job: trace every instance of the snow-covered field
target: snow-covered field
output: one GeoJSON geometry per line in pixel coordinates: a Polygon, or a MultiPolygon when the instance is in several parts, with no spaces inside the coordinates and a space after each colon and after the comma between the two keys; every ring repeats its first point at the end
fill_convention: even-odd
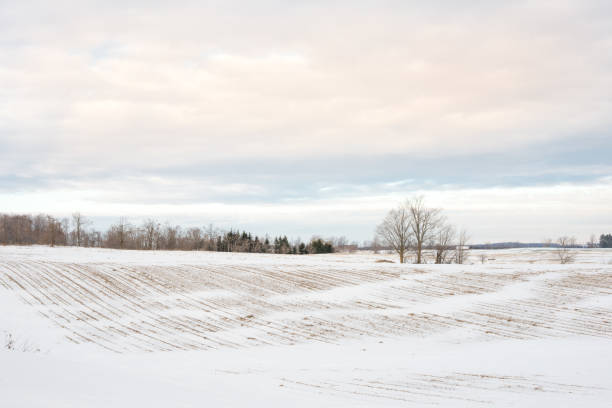
{"type": "Polygon", "coordinates": [[[153,252],[74,248],[0,247],[0,407],[250,407],[457,406],[612,407],[612,250],[577,250],[575,264],[558,265],[553,251],[544,249],[473,251],[469,265],[404,265],[375,262],[393,256],[367,253],[301,256],[182,252],[153,252]],[[488,261],[481,265],[482,252],[488,261]]]}

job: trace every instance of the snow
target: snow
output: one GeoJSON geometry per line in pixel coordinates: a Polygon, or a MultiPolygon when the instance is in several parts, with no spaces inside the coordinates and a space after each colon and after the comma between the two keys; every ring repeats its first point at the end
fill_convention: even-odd
{"type": "Polygon", "coordinates": [[[572,406],[608,407],[612,398],[612,251],[600,249],[576,250],[576,262],[565,266],[554,263],[554,251],[543,249],[472,251],[470,265],[422,265],[375,263],[379,259],[393,259],[392,255],[367,253],[297,256],[194,252],[143,251],[0,246],[0,341],[9,333],[15,341],[12,351],[0,346],[0,407],[185,407],[218,406],[312,407],[485,406],[521,407],[572,406]],[[480,251],[496,260],[480,265],[480,251]]]}

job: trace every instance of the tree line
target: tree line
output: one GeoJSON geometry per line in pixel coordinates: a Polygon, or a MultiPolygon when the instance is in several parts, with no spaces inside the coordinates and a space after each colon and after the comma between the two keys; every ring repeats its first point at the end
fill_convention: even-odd
{"type": "Polygon", "coordinates": [[[92,247],[145,250],[205,250],[210,251],[288,254],[310,254],[331,253],[337,250],[333,242],[346,243],[346,238],[333,238],[326,240],[315,236],[308,242],[302,242],[298,239],[291,242],[286,236],[270,237],[266,235],[261,237],[245,231],[232,230],[226,231],[216,228],[212,224],[204,228],[196,227],[184,228],[178,225],[162,224],[153,219],[147,219],[139,225],[133,225],[126,218],[122,217],[103,232],[90,228],[91,221],[77,211],[69,218],[60,219],[44,214],[35,215],[21,214],[0,214],[0,245],[35,245],[92,247]]]}
{"type": "MultiPolygon", "coordinates": [[[[0,245],[27,245],[74,246],[150,250],[195,250],[289,254],[312,254],[357,250],[357,242],[350,242],[344,237],[324,239],[315,236],[306,243],[298,239],[290,242],[286,236],[262,237],[243,231],[234,230],[224,231],[212,226],[184,228],[178,225],[162,224],[153,219],[149,219],[136,226],[123,217],[103,232],[91,228],[91,221],[77,211],[69,218],[60,219],[46,214],[31,215],[25,214],[0,214],[0,245]]],[[[376,235],[369,248],[376,252],[383,249],[392,250],[398,254],[401,263],[409,261],[416,263],[432,262],[440,264],[465,262],[469,250],[467,233],[463,230],[459,231],[449,224],[441,209],[426,206],[423,197],[415,197],[406,201],[390,211],[376,230],[376,235]]],[[[612,248],[612,234],[602,234],[598,240],[592,235],[587,247],[612,248]]],[[[559,248],[579,247],[574,238],[562,237],[556,242],[549,240],[541,245],[559,248]]]]}

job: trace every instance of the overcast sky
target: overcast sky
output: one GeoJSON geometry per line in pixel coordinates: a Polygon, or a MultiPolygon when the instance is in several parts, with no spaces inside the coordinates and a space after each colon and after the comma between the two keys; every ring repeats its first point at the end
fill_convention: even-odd
{"type": "Polygon", "coordinates": [[[388,210],[406,197],[422,193],[431,205],[442,207],[452,222],[467,229],[475,242],[510,240],[536,241],[569,233],[585,241],[591,233],[612,232],[612,1],[293,1],[132,2],[18,1],[0,3],[0,212],[49,213],[60,216],[79,210],[104,227],[119,216],[151,216],[185,225],[209,224],[309,238],[312,234],[341,235],[360,241],[371,238],[376,225],[388,210]]]}

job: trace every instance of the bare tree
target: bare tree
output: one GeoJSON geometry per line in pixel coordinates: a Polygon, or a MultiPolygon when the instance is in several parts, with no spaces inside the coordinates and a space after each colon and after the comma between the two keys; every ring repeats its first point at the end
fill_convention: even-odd
{"type": "Polygon", "coordinates": [[[375,234],[371,244],[371,248],[374,254],[378,254],[380,249],[380,244],[378,235],[375,234]]]}
{"type": "Polygon", "coordinates": [[[435,254],[435,264],[444,264],[452,262],[452,257],[453,243],[455,236],[455,231],[453,227],[448,224],[442,224],[437,230],[435,234],[435,239],[433,245],[434,250],[435,254]]]}
{"type": "Polygon", "coordinates": [[[587,244],[588,247],[591,248],[596,248],[598,245],[598,240],[595,234],[591,234],[590,238],[587,244]]]}
{"type": "Polygon", "coordinates": [[[434,250],[435,263],[449,263],[453,261],[463,263],[467,253],[467,233],[463,230],[459,235],[459,245],[455,245],[455,229],[447,223],[446,219],[438,208],[427,207],[422,196],[407,200],[395,209],[390,211],[384,220],[377,228],[377,235],[382,241],[384,245],[392,247],[399,256],[401,264],[405,262],[406,253],[411,247],[415,251],[415,262],[419,264],[425,262],[424,250],[430,248],[434,250]],[[452,255],[454,249],[454,258],[452,255]]]}
{"type": "Polygon", "coordinates": [[[70,220],[65,217],[58,221],[60,234],[58,238],[59,239],[58,244],[62,244],[66,245],[68,244],[69,234],[68,232],[70,228],[70,220]]]}
{"type": "Polygon", "coordinates": [[[56,243],[58,232],[59,227],[60,229],[60,225],[53,217],[49,216],[48,217],[48,228],[49,242],[49,246],[54,247],[56,243]]]}
{"type": "Polygon", "coordinates": [[[163,231],[166,249],[173,250],[177,249],[178,245],[178,241],[181,234],[181,230],[180,226],[174,226],[167,223],[165,224],[163,231]]]}
{"type": "Polygon", "coordinates": [[[412,233],[411,228],[411,219],[409,211],[404,204],[397,207],[399,208],[390,210],[389,212],[382,222],[377,228],[376,232],[385,245],[392,247],[395,252],[399,255],[400,263],[405,263],[405,255],[410,246],[412,233]]]}
{"type": "Polygon", "coordinates": [[[416,263],[419,264],[423,262],[423,248],[426,243],[431,241],[434,236],[436,229],[439,228],[443,221],[440,209],[426,207],[423,196],[419,196],[412,199],[407,200],[405,207],[407,208],[410,219],[409,223],[411,228],[415,246],[416,263]]]}
{"type": "Polygon", "coordinates": [[[458,264],[462,264],[467,261],[467,257],[469,253],[469,247],[468,245],[469,237],[466,231],[462,229],[459,233],[459,236],[455,252],[455,262],[458,264]]]}
{"type": "Polygon", "coordinates": [[[131,226],[125,217],[120,217],[117,223],[111,226],[109,231],[107,232],[107,236],[108,246],[117,248],[121,249],[125,249],[128,242],[129,235],[131,230],[131,226]]]}
{"type": "Polygon", "coordinates": [[[143,224],[142,230],[144,231],[144,243],[145,249],[152,250],[156,248],[156,242],[159,234],[159,230],[160,224],[153,219],[147,219],[143,224]]]}
{"type": "Polygon", "coordinates": [[[212,223],[210,224],[204,228],[204,237],[206,242],[204,248],[206,250],[217,250],[217,239],[219,235],[219,230],[214,227],[212,223]]]}
{"type": "Polygon", "coordinates": [[[558,239],[557,242],[559,246],[556,250],[556,253],[560,263],[565,264],[573,262],[575,258],[575,254],[571,250],[570,248],[576,246],[576,238],[572,237],[563,236],[558,239]]]}
{"type": "Polygon", "coordinates": [[[344,236],[340,236],[336,238],[331,238],[331,240],[339,252],[345,252],[347,248],[348,244],[348,239],[344,236]]]}
{"type": "Polygon", "coordinates": [[[102,245],[102,234],[100,231],[94,230],[91,232],[92,246],[97,247],[101,247],[102,245]]]}
{"type": "Polygon", "coordinates": [[[186,236],[188,243],[187,247],[183,249],[194,250],[198,250],[202,249],[203,245],[202,232],[200,228],[196,227],[192,227],[187,230],[186,236]]]}
{"type": "Polygon", "coordinates": [[[83,242],[84,229],[86,225],[87,225],[91,222],[79,212],[72,213],[73,237],[74,235],[74,243],[77,246],[81,246],[83,242]]]}

